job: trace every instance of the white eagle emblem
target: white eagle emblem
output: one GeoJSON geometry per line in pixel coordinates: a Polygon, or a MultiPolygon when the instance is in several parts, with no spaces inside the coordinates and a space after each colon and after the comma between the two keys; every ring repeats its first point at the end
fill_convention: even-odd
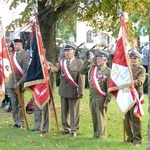
{"type": "Polygon", "coordinates": [[[46,93],[47,89],[48,88],[46,88],[41,91],[40,91],[36,88],[35,87],[35,91],[37,95],[41,97],[46,93]]]}

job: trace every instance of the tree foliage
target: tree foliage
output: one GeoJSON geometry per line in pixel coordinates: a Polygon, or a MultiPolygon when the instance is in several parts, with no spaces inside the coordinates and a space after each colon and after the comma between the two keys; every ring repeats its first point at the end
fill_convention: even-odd
{"type": "Polygon", "coordinates": [[[65,19],[60,19],[57,21],[56,32],[56,36],[57,38],[61,38],[63,40],[67,42],[69,42],[69,37],[74,37],[75,39],[76,35],[76,19],[72,18],[69,20],[70,21],[68,25],[68,21],[67,22],[63,20],[65,19]]]}
{"type": "Polygon", "coordinates": [[[149,35],[150,27],[149,25],[150,21],[150,1],[148,0],[91,0],[39,0],[38,3],[34,0],[13,0],[10,9],[14,7],[19,7],[19,2],[26,2],[27,4],[25,10],[21,13],[22,17],[18,19],[13,21],[9,27],[14,28],[15,30],[16,26],[22,27],[20,26],[28,24],[32,21],[31,17],[35,16],[35,11],[38,17],[44,42],[44,46],[49,50],[47,52],[48,58],[55,62],[56,52],[56,43],[55,39],[56,33],[56,24],[60,18],[69,24],[70,24],[72,18],[75,18],[80,21],[86,21],[86,23],[94,28],[95,32],[104,31],[112,32],[112,36],[117,36],[120,23],[119,12],[127,12],[129,15],[129,20],[127,24],[128,32],[130,39],[137,37],[142,33],[144,35],[149,35]]]}
{"type": "MultiPolygon", "coordinates": [[[[38,6],[36,4],[36,0],[13,0],[12,4],[10,5],[10,9],[14,8],[19,7],[19,2],[26,2],[27,6],[20,15],[24,16],[19,19],[18,19],[11,24],[11,27],[15,29],[17,25],[18,26],[21,26],[22,24],[29,23],[30,21],[30,17],[28,16],[33,16],[33,15],[35,11],[35,6],[39,7],[42,3],[43,4],[41,8],[40,9],[38,8],[38,13],[41,13],[41,11],[45,11],[49,12],[49,14],[55,13],[55,18],[53,19],[57,20],[58,18],[62,18],[66,19],[71,18],[74,16],[76,16],[78,20],[83,21],[87,21],[87,24],[91,25],[94,29],[98,31],[101,30],[105,30],[109,32],[111,31],[115,34],[116,29],[118,29],[119,20],[119,16],[118,14],[120,11],[127,12],[129,15],[129,27],[133,31],[132,35],[134,35],[138,36],[140,32],[141,27],[145,26],[148,30],[144,32],[144,36],[145,35],[149,34],[149,29],[150,13],[149,8],[150,10],[150,1],[148,0],[94,0],[39,0],[38,2],[38,6]],[[133,24],[138,24],[138,26],[133,26],[133,24]]],[[[42,18],[48,18],[49,15],[43,14],[42,18]]]]}

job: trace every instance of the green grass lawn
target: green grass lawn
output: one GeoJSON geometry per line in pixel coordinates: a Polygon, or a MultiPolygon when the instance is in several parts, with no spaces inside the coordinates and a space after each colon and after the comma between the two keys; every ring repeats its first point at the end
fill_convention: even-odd
{"type": "MultiPolygon", "coordinates": [[[[123,117],[118,108],[114,99],[110,102],[107,113],[107,138],[104,140],[92,139],[93,134],[93,130],[90,111],[89,106],[89,92],[86,88],[84,95],[84,97],[81,101],[81,112],[80,125],[80,129],[76,138],[72,138],[68,135],[63,136],[58,134],[57,131],[55,119],[52,110],[51,115],[51,128],[50,133],[44,136],[38,132],[35,133],[27,130],[26,128],[21,129],[17,129],[13,128],[13,121],[11,113],[6,113],[4,109],[0,109],[0,150],[38,150],[43,149],[47,150],[48,149],[53,150],[57,149],[58,150],[95,150],[99,149],[110,150],[135,150],[133,149],[142,150],[147,150],[147,144],[148,138],[147,134],[148,130],[148,97],[149,96],[145,95],[145,103],[143,104],[143,108],[145,112],[145,115],[142,120],[143,124],[142,123],[143,131],[142,129],[143,142],[141,146],[135,148],[132,144],[124,143],[123,140],[123,125],[122,120],[123,117]]],[[[60,99],[56,91],[55,102],[60,131],[62,130],[61,122],[60,117],[60,99]]],[[[27,116],[30,130],[34,127],[33,114],[28,114],[27,116]]],[[[26,92],[26,103],[29,101],[31,93],[26,92]]]]}

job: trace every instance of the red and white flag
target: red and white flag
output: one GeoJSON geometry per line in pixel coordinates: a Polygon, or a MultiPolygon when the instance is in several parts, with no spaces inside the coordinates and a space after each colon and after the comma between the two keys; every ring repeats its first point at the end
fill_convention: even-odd
{"type": "Polygon", "coordinates": [[[113,60],[112,64],[111,77],[109,84],[109,87],[108,92],[112,93],[112,94],[115,98],[118,106],[122,113],[124,114],[134,105],[136,101],[136,97],[135,90],[132,78],[132,75],[129,63],[129,55],[127,47],[128,47],[127,34],[125,16],[123,13],[121,16],[121,25],[115,51],[113,60]]]}
{"type": "Polygon", "coordinates": [[[24,86],[25,87],[30,90],[33,94],[35,99],[35,101],[38,107],[42,109],[49,100],[50,96],[49,83],[48,84],[49,76],[48,69],[45,54],[45,52],[41,35],[40,29],[38,23],[34,23],[32,27],[32,36],[33,34],[32,43],[32,59],[30,65],[29,65],[25,83],[24,86]]]}
{"type": "Polygon", "coordinates": [[[2,21],[0,19],[0,100],[3,100],[5,97],[5,83],[8,82],[12,74],[11,65],[10,66],[9,56],[7,52],[7,49],[5,39],[4,37],[2,25],[2,21]]]}

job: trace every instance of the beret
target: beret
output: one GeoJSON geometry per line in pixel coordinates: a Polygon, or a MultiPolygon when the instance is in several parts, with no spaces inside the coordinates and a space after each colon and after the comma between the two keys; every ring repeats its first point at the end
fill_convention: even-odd
{"type": "Polygon", "coordinates": [[[67,43],[64,49],[65,50],[74,50],[75,52],[76,48],[72,45],[68,44],[67,43]]]}
{"type": "Polygon", "coordinates": [[[101,56],[107,58],[108,58],[108,56],[105,52],[101,51],[99,51],[96,56],[97,57],[101,56]]]}
{"type": "Polygon", "coordinates": [[[22,39],[14,39],[14,43],[18,42],[22,43],[22,39]]]}
{"type": "Polygon", "coordinates": [[[141,58],[141,54],[139,52],[135,50],[131,50],[129,53],[130,56],[134,56],[140,58],[141,58]]]}

